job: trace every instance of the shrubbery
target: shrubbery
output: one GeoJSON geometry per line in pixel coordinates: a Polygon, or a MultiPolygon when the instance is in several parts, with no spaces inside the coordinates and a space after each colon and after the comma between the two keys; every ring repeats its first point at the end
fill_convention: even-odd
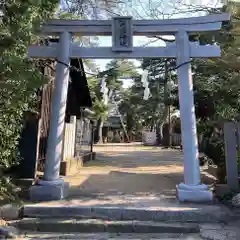
{"type": "Polygon", "coordinates": [[[3,173],[17,163],[18,159],[18,154],[17,147],[22,128],[23,120],[23,115],[25,111],[36,111],[34,107],[37,100],[36,95],[36,91],[43,83],[43,76],[39,70],[37,62],[27,58],[27,48],[30,44],[37,43],[39,39],[35,33],[41,22],[49,18],[58,4],[58,0],[37,1],[15,0],[6,0],[5,4],[1,4],[1,16],[0,25],[1,29],[0,40],[1,61],[0,68],[0,200],[12,199],[14,192],[14,187],[9,179],[3,173]]]}

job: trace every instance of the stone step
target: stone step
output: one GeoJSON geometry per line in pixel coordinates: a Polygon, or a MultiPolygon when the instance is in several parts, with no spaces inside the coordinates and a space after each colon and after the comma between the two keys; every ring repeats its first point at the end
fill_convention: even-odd
{"type": "Polygon", "coordinates": [[[66,206],[57,206],[35,205],[25,205],[23,211],[23,217],[30,218],[72,218],[78,218],[112,220],[116,220],[120,221],[125,220],[153,221],[191,222],[207,223],[208,222],[219,222],[226,221],[232,217],[232,213],[227,209],[223,206],[213,205],[197,205],[192,207],[187,205],[183,207],[163,207],[155,209],[147,208],[116,207],[107,206],[105,207],[98,206],[94,207],[66,206]]]}
{"type": "Polygon", "coordinates": [[[110,233],[90,233],[92,234],[76,233],[60,234],[54,233],[26,233],[28,234],[24,235],[22,239],[42,240],[59,239],[68,239],[75,240],[73,239],[90,240],[143,240],[195,240],[202,240],[202,238],[198,235],[200,234],[177,234],[171,233],[159,234],[147,233],[136,234],[132,233],[128,234],[110,233]]]}
{"type": "Polygon", "coordinates": [[[11,221],[9,225],[18,229],[24,232],[28,231],[47,232],[59,232],[64,233],[68,232],[72,233],[76,232],[83,233],[95,233],[99,232],[118,233],[178,233],[182,234],[195,233],[199,233],[200,229],[199,224],[195,223],[164,223],[149,221],[108,221],[97,219],[59,219],[44,219],[37,218],[33,219],[26,219],[11,221]]]}
{"type": "Polygon", "coordinates": [[[118,240],[123,239],[147,240],[160,239],[171,240],[175,239],[188,240],[198,240],[202,239],[213,240],[233,240],[240,239],[240,232],[238,228],[240,222],[236,222],[233,224],[199,224],[200,233],[142,233],[118,233],[120,232],[115,233],[111,232],[85,233],[74,232],[74,233],[68,231],[64,233],[56,232],[36,232],[35,229],[28,230],[18,229],[12,226],[8,226],[0,227],[0,239],[20,239],[18,240],[27,239],[90,239],[97,240],[114,239],[118,240]]]}

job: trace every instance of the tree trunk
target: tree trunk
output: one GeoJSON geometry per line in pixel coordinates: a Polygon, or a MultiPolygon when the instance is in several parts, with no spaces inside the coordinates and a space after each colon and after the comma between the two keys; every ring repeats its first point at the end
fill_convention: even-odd
{"type": "Polygon", "coordinates": [[[98,143],[103,143],[103,135],[102,137],[103,133],[102,135],[103,122],[101,118],[98,120],[97,128],[98,134],[98,143]]]}
{"type": "Polygon", "coordinates": [[[161,143],[164,142],[163,130],[163,126],[164,124],[167,120],[169,109],[168,102],[169,98],[168,85],[167,86],[168,80],[168,74],[167,63],[167,59],[165,62],[165,69],[164,86],[164,108],[162,117],[159,120],[157,125],[159,128],[159,133],[161,141],[161,143]]]}

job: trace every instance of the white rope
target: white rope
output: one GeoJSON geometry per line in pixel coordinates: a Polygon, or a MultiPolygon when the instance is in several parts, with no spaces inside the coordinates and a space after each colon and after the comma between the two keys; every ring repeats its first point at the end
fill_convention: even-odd
{"type": "Polygon", "coordinates": [[[149,85],[148,78],[148,70],[144,70],[142,74],[141,82],[142,82],[144,89],[145,87],[144,92],[144,94],[143,98],[144,100],[148,100],[150,95],[150,90],[148,86],[149,85]]]}
{"type": "Polygon", "coordinates": [[[101,81],[101,87],[100,92],[103,93],[103,97],[102,98],[105,105],[109,104],[108,103],[108,99],[109,101],[108,96],[108,89],[106,85],[106,80],[105,82],[106,78],[105,76],[104,76],[101,81]]]}

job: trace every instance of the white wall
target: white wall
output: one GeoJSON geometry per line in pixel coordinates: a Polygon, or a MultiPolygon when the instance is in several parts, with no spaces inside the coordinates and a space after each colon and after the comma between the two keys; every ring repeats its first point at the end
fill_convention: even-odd
{"type": "Polygon", "coordinates": [[[63,161],[67,160],[69,158],[73,158],[75,153],[75,144],[76,126],[76,116],[71,116],[70,121],[70,123],[65,123],[64,143],[63,152],[63,161]]]}

